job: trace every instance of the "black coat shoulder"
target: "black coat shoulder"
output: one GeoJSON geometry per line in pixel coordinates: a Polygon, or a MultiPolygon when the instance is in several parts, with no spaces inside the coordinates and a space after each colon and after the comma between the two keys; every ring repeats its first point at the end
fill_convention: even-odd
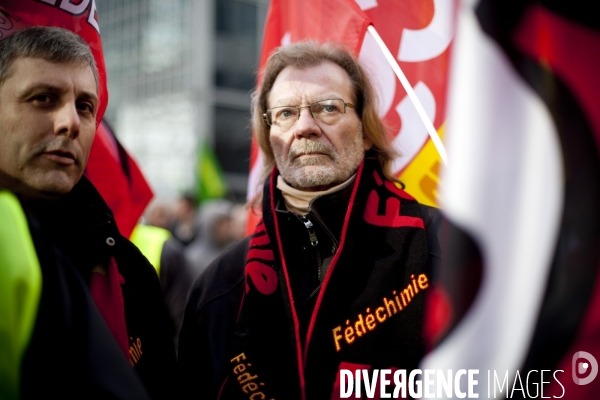
{"type": "Polygon", "coordinates": [[[143,399],[149,397],[156,399],[171,397],[175,356],[174,347],[157,274],[147,260],[131,242],[120,234],[111,211],[90,182],[83,178],[69,194],[36,213],[27,213],[29,229],[40,265],[43,283],[35,325],[27,351],[24,357],[21,376],[22,398],[40,398],[54,395],[64,399],[79,398],[143,399]],[[125,322],[131,355],[133,345],[137,353],[134,362],[124,355],[98,308],[90,290],[92,271],[97,265],[107,266],[113,257],[124,281],[121,285],[125,322]]]}
{"type": "Polygon", "coordinates": [[[196,307],[196,311],[199,311],[210,303],[216,301],[221,301],[230,302],[229,297],[234,296],[235,289],[243,284],[244,275],[245,259],[247,254],[250,236],[230,248],[214,260],[198,278],[192,288],[188,304],[194,303],[196,307]]]}
{"type": "Polygon", "coordinates": [[[179,373],[181,393],[181,398],[193,398],[197,394],[199,386],[203,388],[203,393],[207,399],[216,398],[219,388],[227,373],[227,361],[230,354],[230,345],[244,291],[244,269],[250,238],[248,237],[226,251],[210,264],[195,282],[190,294],[179,339],[179,373]]]}

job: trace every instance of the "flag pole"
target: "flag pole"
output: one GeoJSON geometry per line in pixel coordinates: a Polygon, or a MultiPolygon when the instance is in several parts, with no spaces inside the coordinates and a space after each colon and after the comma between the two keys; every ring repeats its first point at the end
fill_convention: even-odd
{"type": "Polygon", "coordinates": [[[421,103],[400,67],[387,47],[373,26],[369,25],[367,29],[371,34],[392,68],[416,109],[427,130],[429,135],[437,150],[443,163],[447,166],[447,154],[444,146],[432,122],[427,115],[421,103]]]}

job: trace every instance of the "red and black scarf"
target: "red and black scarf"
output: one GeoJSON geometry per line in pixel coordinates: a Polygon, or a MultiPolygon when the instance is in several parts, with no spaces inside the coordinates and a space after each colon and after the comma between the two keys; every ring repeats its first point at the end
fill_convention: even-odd
{"type": "Polygon", "coordinates": [[[297,313],[294,306],[286,260],[286,248],[295,243],[281,243],[274,203],[274,193],[278,173],[275,169],[265,187],[263,201],[263,219],[252,236],[245,266],[245,292],[235,330],[229,373],[220,391],[220,399],[331,399],[339,395],[339,369],[415,369],[424,352],[422,329],[425,292],[429,285],[429,266],[426,234],[417,201],[384,177],[375,159],[366,158],[359,168],[347,210],[339,248],[328,269],[318,296],[305,338],[301,338],[297,313]]]}

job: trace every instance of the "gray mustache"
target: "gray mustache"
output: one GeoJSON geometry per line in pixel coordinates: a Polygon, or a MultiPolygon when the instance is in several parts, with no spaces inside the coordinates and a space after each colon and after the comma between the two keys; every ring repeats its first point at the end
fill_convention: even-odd
{"type": "Polygon", "coordinates": [[[289,154],[289,158],[292,159],[304,154],[317,153],[322,153],[331,156],[335,155],[335,150],[330,146],[326,144],[320,142],[316,142],[311,140],[306,140],[304,141],[296,142],[292,147],[289,154]]]}

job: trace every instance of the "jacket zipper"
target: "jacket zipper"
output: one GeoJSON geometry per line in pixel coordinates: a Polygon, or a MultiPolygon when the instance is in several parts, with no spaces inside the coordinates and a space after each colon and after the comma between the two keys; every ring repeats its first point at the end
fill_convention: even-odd
{"type": "Polygon", "coordinates": [[[318,244],[318,239],[314,229],[314,226],[312,222],[309,218],[308,215],[300,215],[299,217],[305,226],[308,232],[311,245],[313,246],[317,246],[318,244]]]}
{"type": "MultiPolygon", "coordinates": [[[[304,215],[299,216],[301,220],[304,224],[309,234],[310,243],[314,247],[318,246],[318,239],[312,222],[308,216],[308,214],[304,215]]],[[[317,259],[317,278],[320,283],[321,280],[321,267],[323,260],[321,259],[321,255],[319,250],[315,248],[315,255],[317,259]]]]}
{"type": "MultiPolygon", "coordinates": [[[[317,213],[314,213],[313,216],[317,222],[329,236],[332,242],[332,254],[335,254],[337,250],[338,246],[338,241],[326,226],[322,220],[317,213]]],[[[309,215],[308,213],[307,216],[309,215]]]]}

